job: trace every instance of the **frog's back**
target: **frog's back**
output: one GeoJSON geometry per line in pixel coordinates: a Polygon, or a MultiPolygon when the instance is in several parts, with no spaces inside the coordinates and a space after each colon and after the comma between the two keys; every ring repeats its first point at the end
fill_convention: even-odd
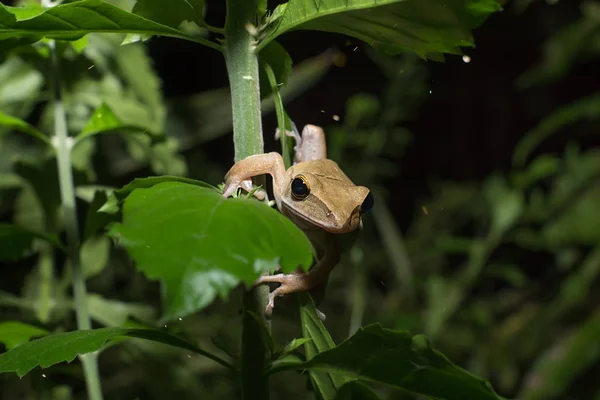
{"type": "Polygon", "coordinates": [[[355,184],[348,178],[335,161],[328,159],[323,159],[319,160],[311,160],[298,163],[290,168],[291,174],[293,176],[300,174],[306,174],[316,176],[324,183],[330,180],[329,184],[339,187],[340,185],[347,186],[355,186],[355,184]]]}

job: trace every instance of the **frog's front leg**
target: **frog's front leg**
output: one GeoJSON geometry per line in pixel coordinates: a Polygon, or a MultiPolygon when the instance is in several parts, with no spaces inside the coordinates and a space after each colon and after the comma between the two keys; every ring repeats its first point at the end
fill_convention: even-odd
{"type": "Polygon", "coordinates": [[[274,152],[265,154],[253,155],[239,161],[232,166],[225,176],[225,182],[223,190],[223,197],[229,197],[240,187],[247,191],[251,190],[251,183],[249,180],[254,177],[266,174],[272,175],[273,180],[273,193],[279,209],[281,200],[281,188],[285,185],[286,171],[281,155],[274,152]]]}
{"type": "Polygon", "coordinates": [[[306,272],[300,271],[288,274],[267,275],[259,278],[254,284],[255,286],[265,283],[281,283],[270,295],[268,303],[265,312],[267,316],[271,316],[274,306],[275,297],[280,297],[292,293],[310,291],[326,284],[328,280],[330,273],[340,260],[339,252],[332,250],[326,252],[323,256],[313,267],[310,271],[306,272]]]}

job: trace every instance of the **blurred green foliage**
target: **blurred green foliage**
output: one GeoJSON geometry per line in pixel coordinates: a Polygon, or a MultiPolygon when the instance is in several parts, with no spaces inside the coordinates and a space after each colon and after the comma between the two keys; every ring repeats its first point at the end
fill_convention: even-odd
{"type": "MultiPolygon", "coordinates": [[[[381,321],[384,326],[425,333],[435,345],[458,364],[490,380],[501,394],[523,400],[582,399],[600,398],[600,388],[594,376],[600,364],[600,323],[595,290],[600,272],[600,154],[596,148],[582,150],[570,130],[573,125],[600,119],[598,92],[564,106],[545,117],[516,145],[511,170],[492,174],[481,182],[433,182],[430,196],[415,203],[412,226],[403,233],[393,220],[386,200],[386,181],[400,174],[395,159],[410,149],[412,135],[405,126],[425,99],[428,75],[425,63],[410,55],[390,59],[370,52],[388,82],[380,96],[360,92],[348,100],[342,123],[326,127],[329,155],[358,183],[368,183],[379,198],[372,218],[365,219],[364,233],[332,276],[323,307],[331,334],[338,342],[368,322],[381,321]],[[385,293],[369,283],[368,273],[386,268],[391,270],[385,293]],[[553,135],[566,136],[564,150],[558,155],[539,149],[553,135]]],[[[141,170],[185,176],[193,169],[205,171],[204,180],[219,183],[225,170],[195,150],[193,160],[182,155],[182,149],[191,149],[227,133],[232,126],[226,88],[181,99],[164,99],[144,44],[120,45],[123,35],[89,35],[83,43],[63,44],[59,49],[64,60],[65,102],[71,131],[81,131],[96,110],[106,104],[119,120],[168,135],[160,142],[138,131],[128,136],[98,136],[81,143],[74,151],[79,209],[87,228],[81,255],[91,293],[87,303],[95,323],[105,326],[122,326],[132,320],[151,323],[159,311],[159,289],[134,269],[123,251],[95,231],[92,213],[106,201],[106,190],[141,170]]],[[[74,327],[69,264],[47,242],[61,232],[55,161],[31,136],[10,134],[0,127],[0,212],[24,229],[14,251],[29,251],[9,280],[0,281],[0,319],[20,320],[58,332],[74,327]],[[43,233],[43,238],[31,235],[29,230],[43,233]]],[[[107,399],[145,398],[236,398],[235,380],[209,360],[148,342],[128,342],[104,352],[102,361],[107,399]]],[[[45,52],[35,45],[8,57],[0,66],[0,112],[29,121],[42,131],[50,129],[49,89],[43,75],[45,52]]],[[[539,64],[514,82],[521,90],[559,80],[575,66],[598,58],[598,3],[584,2],[579,20],[558,30],[545,45],[539,64]]],[[[200,313],[168,327],[172,332],[195,339],[200,347],[232,354],[239,352],[239,289],[229,302],[218,301],[200,313]]],[[[0,398],[70,399],[80,392],[80,370],[74,365],[61,365],[45,376],[31,373],[21,380],[5,375],[0,376],[0,398]]],[[[287,87],[290,98],[314,85],[330,64],[331,55],[324,55],[296,68],[287,87]]],[[[274,398],[305,399],[309,391],[300,380],[288,379],[294,371],[273,378],[274,398]]],[[[281,315],[274,324],[277,337],[290,338],[299,336],[294,319],[281,315]]],[[[377,386],[381,398],[410,399],[408,395],[377,386]]],[[[589,122],[575,132],[585,136],[596,132],[589,122]]],[[[347,386],[346,392],[364,390],[347,386]]],[[[266,103],[265,113],[274,109],[266,103]]]]}

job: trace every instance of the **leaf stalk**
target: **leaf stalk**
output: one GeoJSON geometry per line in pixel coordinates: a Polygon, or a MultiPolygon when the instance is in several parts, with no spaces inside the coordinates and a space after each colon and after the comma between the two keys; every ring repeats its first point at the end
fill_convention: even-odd
{"type": "MultiPolygon", "coordinates": [[[[52,141],[56,153],[61,200],[62,216],[67,238],[67,253],[71,264],[77,326],[79,330],[91,330],[91,322],[87,305],[87,291],[81,263],[78,222],[72,169],[71,152],[74,142],[72,137],[68,137],[66,115],[62,98],[60,72],[55,40],[50,40],[49,45],[53,92],[54,134],[52,141]]],[[[83,368],[89,400],[103,400],[96,353],[80,355],[83,368]]]]}

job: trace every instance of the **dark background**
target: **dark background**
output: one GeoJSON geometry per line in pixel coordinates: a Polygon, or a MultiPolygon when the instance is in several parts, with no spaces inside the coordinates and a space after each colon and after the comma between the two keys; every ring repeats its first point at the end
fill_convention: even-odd
{"type": "MultiPolygon", "coordinates": [[[[431,178],[458,180],[481,179],[493,171],[507,169],[514,145],[525,132],[556,107],[570,102],[600,86],[597,63],[573,68],[570,74],[556,83],[523,91],[515,87],[515,79],[539,60],[542,42],[559,27],[577,19],[581,1],[563,0],[551,5],[543,1],[534,2],[523,14],[517,14],[509,3],[504,11],[493,15],[479,28],[474,31],[476,47],[464,49],[472,61],[467,64],[458,56],[447,56],[445,63],[429,61],[431,95],[407,127],[414,133],[414,142],[408,152],[398,160],[403,173],[389,183],[390,205],[402,228],[407,226],[414,211],[414,202],[427,194],[431,178]]],[[[295,63],[314,56],[331,47],[343,50],[348,59],[343,68],[333,67],[321,82],[309,91],[286,105],[288,113],[301,127],[307,123],[323,125],[332,123],[331,114],[343,115],[346,98],[360,92],[380,93],[385,80],[375,65],[364,52],[365,44],[340,35],[321,32],[298,31],[288,33],[277,40],[287,49],[295,63]]],[[[158,38],[151,41],[150,50],[163,83],[166,96],[179,96],[228,85],[223,56],[210,49],[184,41],[167,38],[158,38]]],[[[209,144],[208,152],[217,163],[233,159],[233,147],[230,135],[209,144]]],[[[206,21],[217,26],[222,25],[225,11],[225,1],[208,0],[206,21]]],[[[275,130],[275,115],[265,117],[264,126],[267,150],[276,149],[269,133],[275,130]]],[[[556,148],[549,148],[548,143],[539,151],[560,150],[564,144],[558,143],[556,148]]]]}
{"type": "MultiPolygon", "coordinates": [[[[536,0],[520,15],[509,2],[504,11],[492,15],[474,34],[476,47],[463,49],[472,61],[465,63],[460,56],[446,56],[446,63],[427,62],[430,76],[427,99],[405,126],[412,132],[414,139],[408,150],[398,154],[394,161],[400,168],[400,173],[387,180],[388,205],[403,233],[418,218],[422,202],[432,194],[432,183],[439,181],[482,181],[495,171],[507,172],[515,145],[525,133],[558,108],[600,89],[598,61],[572,67],[566,76],[553,82],[520,91],[515,84],[515,79],[540,60],[543,44],[554,32],[579,18],[581,1],[561,0],[554,4],[536,0]]],[[[286,110],[297,125],[314,124],[323,126],[335,124],[332,115],[339,115],[343,122],[347,99],[363,91],[379,97],[388,81],[365,51],[368,46],[345,36],[321,32],[296,31],[287,33],[278,39],[297,64],[333,47],[346,53],[347,61],[343,67],[332,67],[319,83],[286,105],[286,110]]],[[[215,51],[187,41],[165,38],[154,38],[147,42],[167,98],[184,96],[227,86],[227,75],[222,55],[215,51]]],[[[563,272],[558,273],[550,267],[552,255],[531,250],[524,256],[513,247],[504,246],[496,255],[513,254],[533,282],[523,290],[525,300],[514,307],[525,308],[528,300],[542,294],[540,304],[551,304],[547,298],[556,295],[563,272]]],[[[392,281],[384,289],[383,280],[392,268],[378,245],[376,251],[366,246],[366,253],[374,265],[369,303],[375,309],[385,302],[377,296],[384,292],[389,303],[398,303],[390,310],[399,321],[408,307],[396,300],[392,281]]],[[[198,152],[225,171],[233,164],[233,142],[229,134],[187,151],[188,160],[198,152]]],[[[563,155],[566,142],[573,139],[578,128],[576,124],[547,140],[536,152],[563,155]]],[[[222,26],[225,12],[224,0],[207,0],[207,20],[211,25],[222,26]]],[[[265,151],[279,151],[279,145],[272,138],[276,123],[274,113],[264,117],[265,151]]],[[[471,290],[474,294],[469,301],[482,294],[489,295],[490,310],[500,287],[491,279],[471,290]]],[[[17,289],[27,270],[10,265],[10,272],[2,276],[3,284],[17,289]]],[[[345,318],[349,313],[347,309],[334,309],[348,299],[339,294],[331,296],[325,306],[345,318]]],[[[446,335],[451,345],[440,340],[436,343],[460,355],[461,349],[454,350],[454,339],[461,337],[462,331],[456,330],[446,335]]],[[[598,135],[575,138],[582,148],[600,144],[598,135]]],[[[573,384],[579,388],[596,381],[598,366],[581,378],[583,385],[573,384]]],[[[119,177],[123,181],[110,183],[119,186],[138,176],[151,175],[150,168],[131,176],[119,177]]],[[[161,359],[157,361],[158,383],[170,379],[162,376],[166,363],[161,359]]],[[[472,340],[476,347],[489,345],[487,332],[472,340]]],[[[462,257],[448,256],[449,271],[462,262],[462,257]]],[[[127,290],[115,285],[113,296],[120,299],[127,290]]],[[[154,287],[146,297],[158,304],[159,298],[154,287]]],[[[415,320],[420,320],[424,309],[416,307],[412,312],[415,320]]],[[[198,315],[198,325],[206,324],[203,319],[217,308],[198,315]]],[[[520,372],[528,370],[528,362],[516,360],[520,372]]],[[[152,393],[152,376],[146,376],[145,389],[152,393]]],[[[345,322],[336,327],[334,321],[330,323],[338,338],[345,322]]],[[[597,295],[592,295],[585,308],[595,307],[597,295]]],[[[394,318],[384,315],[384,326],[391,326],[394,318]]],[[[467,357],[457,358],[461,366],[469,367],[467,357]]],[[[546,339],[549,343],[557,335],[548,330],[546,339]]],[[[428,277],[440,271],[416,271],[428,277]]],[[[366,315],[371,318],[380,317],[371,308],[366,315]]],[[[205,374],[206,381],[220,381],[212,375],[205,374]]],[[[486,329],[474,324],[476,334],[486,329]]],[[[514,339],[521,343],[528,336],[522,335],[514,339]]],[[[191,178],[203,180],[204,176],[197,174],[191,178]]],[[[530,334],[529,340],[538,341],[534,334],[530,334]]],[[[494,329],[502,323],[499,317],[494,329]]],[[[488,374],[497,380],[493,370],[488,374]]],[[[271,10],[276,2],[270,2],[271,10]]]]}

